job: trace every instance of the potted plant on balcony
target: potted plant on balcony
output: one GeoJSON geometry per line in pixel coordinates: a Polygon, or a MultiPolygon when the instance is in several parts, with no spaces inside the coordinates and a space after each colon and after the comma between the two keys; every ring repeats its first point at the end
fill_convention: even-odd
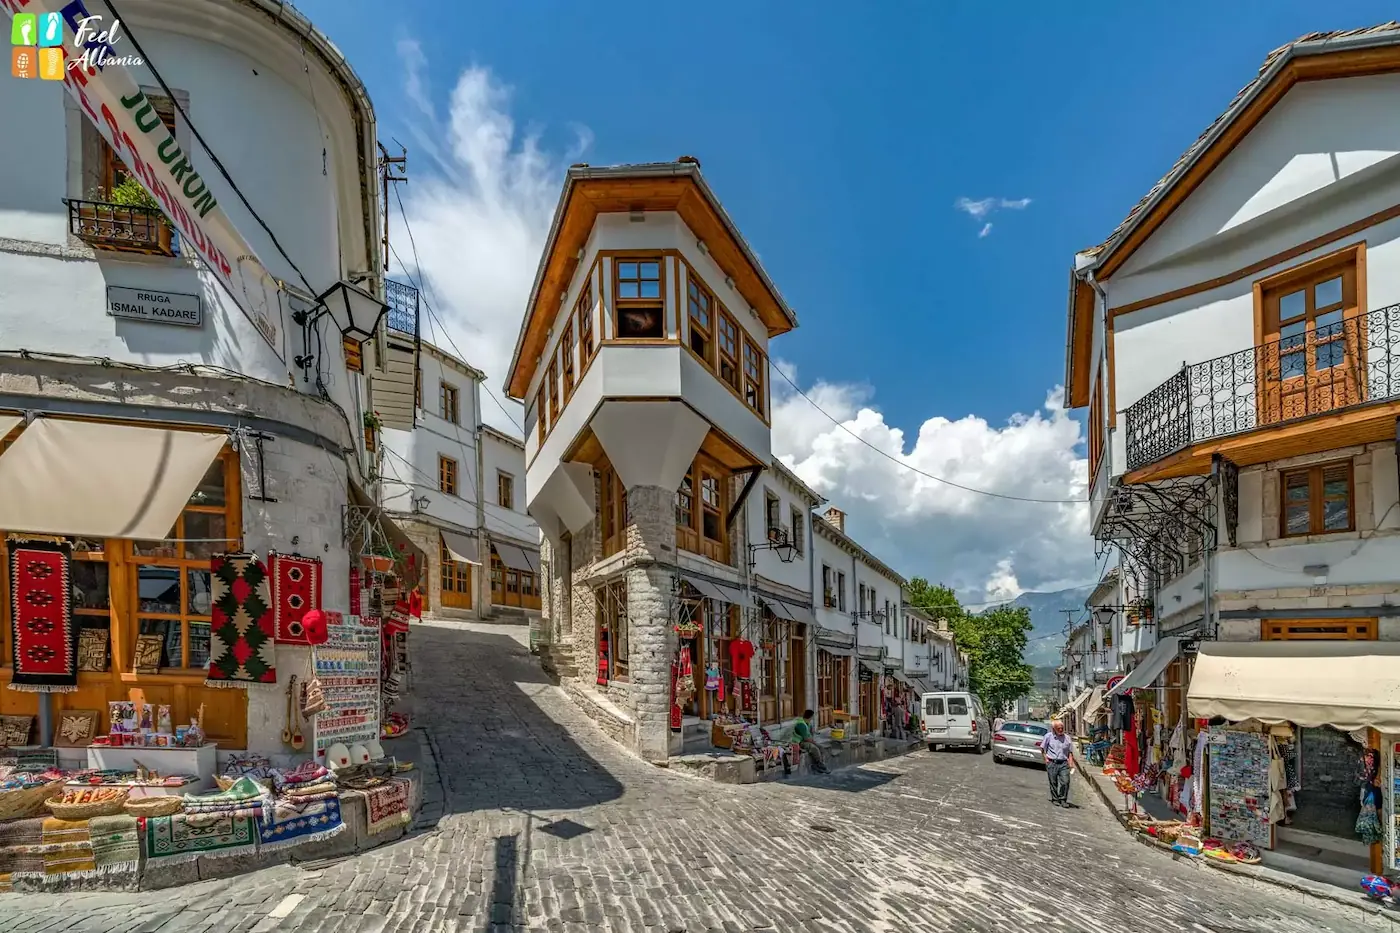
{"type": "Polygon", "coordinates": [[[1140,597],[1131,601],[1127,608],[1127,623],[1133,626],[1151,622],[1153,614],[1153,603],[1150,598],[1140,597]]]}
{"type": "Polygon", "coordinates": [[[103,230],[103,212],[94,208],[92,217],[80,214],[81,220],[95,223],[94,235],[100,238],[136,246],[153,246],[166,255],[173,255],[173,229],[158,200],[147,191],[135,177],[129,176],[109,189],[98,187],[93,199],[111,207],[135,209],[144,213],[139,217],[132,209],[122,212],[110,211],[110,220],[104,225],[109,229],[103,230]],[[118,213],[124,214],[126,219],[119,219],[118,213]]]}
{"type": "Polygon", "coordinates": [[[366,569],[380,573],[389,573],[393,571],[395,563],[395,554],[387,545],[376,545],[369,554],[362,555],[362,562],[366,569]]]}
{"type": "Polygon", "coordinates": [[[363,422],[365,442],[365,448],[367,452],[375,452],[377,444],[377,436],[382,426],[382,422],[376,411],[366,411],[363,416],[363,422]]]}

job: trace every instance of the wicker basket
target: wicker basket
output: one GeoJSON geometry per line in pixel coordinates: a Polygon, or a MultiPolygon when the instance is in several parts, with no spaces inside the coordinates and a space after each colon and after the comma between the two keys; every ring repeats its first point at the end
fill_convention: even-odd
{"type": "Polygon", "coordinates": [[[45,804],[55,818],[74,821],[90,819],[94,817],[116,815],[123,812],[123,807],[128,798],[124,795],[101,801],[77,803],[65,803],[59,800],[48,800],[45,804]]]}
{"type": "Polygon", "coordinates": [[[43,815],[45,811],[45,802],[54,796],[61,796],[64,791],[66,780],[61,779],[27,788],[19,788],[0,791],[0,822],[43,815]]]}
{"type": "Polygon", "coordinates": [[[144,817],[168,816],[183,811],[183,800],[180,796],[167,795],[134,799],[128,799],[123,806],[126,813],[132,816],[144,817]]]}

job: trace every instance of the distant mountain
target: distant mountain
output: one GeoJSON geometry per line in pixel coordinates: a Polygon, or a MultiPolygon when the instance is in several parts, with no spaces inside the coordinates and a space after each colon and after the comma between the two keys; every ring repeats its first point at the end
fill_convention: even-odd
{"type": "Polygon", "coordinates": [[[1075,621],[1085,614],[1085,603],[1094,588],[1093,584],[1081,587],[1052,592],[1025,592],[1012,601],[1010,605],[1028,608],[1033,627],[1025,653],[1025,661],[1034,666],[1047,666],[1053,669],[1060,662],[1060,653],[1064,643],[1062,635],[1065,627],[1066,617],[1063,610],[1073,610],[1075,621]]]}

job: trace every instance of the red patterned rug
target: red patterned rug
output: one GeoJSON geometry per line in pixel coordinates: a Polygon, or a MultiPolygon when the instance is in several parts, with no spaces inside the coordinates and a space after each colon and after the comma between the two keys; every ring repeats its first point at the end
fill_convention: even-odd
{"type": "Polygon", "coordinates": [[[67,544],[32,541],[13,543],[10,548],[9,577],[11,600],[13,677],[9,689],[30,692],[74,692],[77,688],[76,630],[71,609],[70,567],[71,546],[67,544]]]}
{"type": "Polygon", "coordinates": [[[322,563],[316,558],[274,553],[269,556],[269,570],[272,580],[272,595],[275,618],[276,642],[310,645],[302,619],[308,611],[321,608],[321,589],[322,563]]]}
{"type": "Polygon", "coordinates": [[[217,687],[240,687],[249,684],[275,684],[275,627],[268,573],[263,564],[252,554],[214,555],[211,561],[211,660],[205,684],[217,687]]]}

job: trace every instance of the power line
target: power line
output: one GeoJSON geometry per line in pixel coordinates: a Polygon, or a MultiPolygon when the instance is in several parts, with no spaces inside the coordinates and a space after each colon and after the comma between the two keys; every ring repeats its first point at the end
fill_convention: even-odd
{"type": "Polygon", "coordinates": [[[818,412],[862,444],[894,463],[923,477],[957,489],[979,495],[1013,501],[1049,504],[1086,504],[1091,499],[1050,499],[1016,496],[970,487],[916,468],[872,444],[824,409],[800,388],[797,383],[770,360],[770,368],[780,376],[804,399],[818,412]]]}

